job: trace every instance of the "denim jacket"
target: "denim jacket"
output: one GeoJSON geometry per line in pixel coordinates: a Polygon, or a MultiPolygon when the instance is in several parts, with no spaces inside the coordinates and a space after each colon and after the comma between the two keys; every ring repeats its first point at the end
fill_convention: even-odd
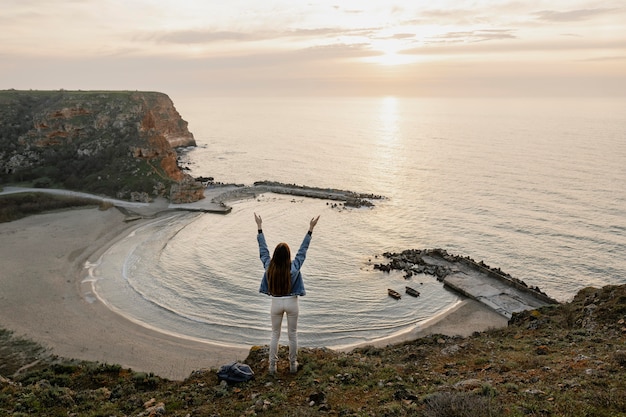
{"type": "MultiPolygon", "coordinates": [[[[308,249],[311,238],[311,234],[307,233],[295,257],[291,263],[291,291],[290,296],[296,295],[298,296],[302,296],[306,294],[304,286],[303,279],[300,269],[306,257],[306,253],[308,249]]],[[[270,254],[263,232],[257,234],[257,239],[259,246],[260,258],[266,272],[271,260],[270,254]]],[[[270,295],[267,276],[265,271],[260,285],[259,292],[270,295]]]]}

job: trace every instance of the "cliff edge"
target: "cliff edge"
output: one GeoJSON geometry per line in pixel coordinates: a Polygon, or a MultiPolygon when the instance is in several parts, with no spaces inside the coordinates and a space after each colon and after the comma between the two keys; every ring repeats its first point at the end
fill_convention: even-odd
{"type": "Polygon", "coordinates": [[[179,168],[175,147],[196,146],[193,135],[167,95],[155,92],[109,91],[28,91],[6,90],[0,92],[0,183],[31,183],[36,187],[61,187],[135,201],[149,201],[155,197],[165,197],[176,203],[197,201],[203,197],[203,186],[179,168]]]}

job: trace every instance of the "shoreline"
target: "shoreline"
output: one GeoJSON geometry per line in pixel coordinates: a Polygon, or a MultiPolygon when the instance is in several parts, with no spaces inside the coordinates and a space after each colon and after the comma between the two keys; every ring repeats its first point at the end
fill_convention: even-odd
{"type": "MultiPolygon", "coordinates": [[[[178,337],[135,323],[116,313],[90,293],[91,283],[83,280],[86,262],[93,263],[109,248],[133,230],[150,220],[125,221],[125,215],[117,209],[102,211],[97,208],[82,208],[35,215],[9,223],[0,223],[0,254],[3,260],[4,271],[0,278],[0,326],[14,332],[17,336],[32,340],[49,349],[53,354],[68,358],[118,364],[137,371],[152,372],[164,378],[179,380],[187,378],[194,370],[212,368],[237,360],[242,361],[248,356],[250,346],[233,347],[211,342],[178,337]]],[[[380,346],[411,340],[431,334],[438,334],[467,336],[476,331],[506,326],[508,320],[477,301],[466,299],[439,315],[418,324],[413,328],[398,334],[362,344],[380,346]]],[[[336,350],[349,351],[359,346],[348,346],[336,350]]]]}
{"type": "Polygon", "coordinates": [[[0,255],[3,260],[3,273],[0,277],[0,326],[14,332],[16,336],[35,341],[60,357],[122,365],[135,371],[152,372],[164,378],[179,380],[187,378],[193,370],[217,367],[225,363],[246,359],[249,348],[224,348],[211,343],[181,339],[139,325],[124,318],[84,292],[82,278],[85,262],[95,262],[101,254],[127,233],[147,220],[126,223],[124,214],[116,209],[101,211],[96,208],[83,208],[34,215],[13,222],[0,224],[0,255]]]}

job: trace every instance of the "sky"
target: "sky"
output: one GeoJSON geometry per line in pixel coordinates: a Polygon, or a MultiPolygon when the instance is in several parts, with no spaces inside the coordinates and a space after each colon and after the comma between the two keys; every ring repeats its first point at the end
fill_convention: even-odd
{"type": "Polygon", "coordinates": [[[593,96],[626,96],[626,1],[554,0],[479,1],[415,0],[332,1],[260,0],[0,0],[0,89],[139,90],[191,96],[352,96],[488,97],[545,96],[585,97],[593,96]]]}

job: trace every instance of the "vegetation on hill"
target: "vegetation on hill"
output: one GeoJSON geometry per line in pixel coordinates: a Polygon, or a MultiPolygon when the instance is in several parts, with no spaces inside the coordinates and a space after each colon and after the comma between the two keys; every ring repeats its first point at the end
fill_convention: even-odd
{"type": "Polygon", "coordinates": [[[71,196],[49,195],[41,193],[15,193],[17,194],[0,195],[0,223],[13,221],[30,215],[42,213],[48,211],[72,208],[75,207],[98,205],[103,209],[109,208],[98,200],[71,196]]]}
{"type": "Polygon", "coordinates": [[[507,328],[474,334],[467,338],[436,335],[384,348],[365,347],[346,354],[325,349],[300,349],[301,370],[295,375],[289,373],[287,363],[280,363],[276,377],[267,374],[267,347],[253,347],[246,361],[257,374],[252,381],[233,386],[218,382],[216,370],[196,370],[185,381],[171,381],[115,365],[67,360],[51,356],[35,344],[15,338],[8,332],[0,332],[0,401],[0,415],[91,416],[293,416],[472,416],[626,416],[626,285],[582,289],[572,302],[515,314],[507,328]]]}

